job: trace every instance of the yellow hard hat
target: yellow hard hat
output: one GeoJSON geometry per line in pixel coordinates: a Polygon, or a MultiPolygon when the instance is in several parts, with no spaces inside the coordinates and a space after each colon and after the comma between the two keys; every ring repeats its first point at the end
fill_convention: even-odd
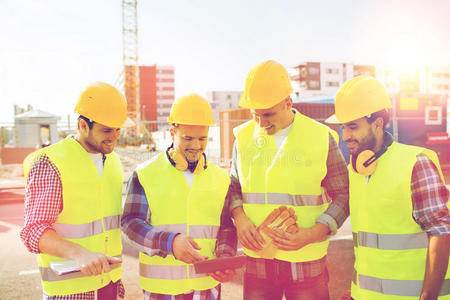
{"type": "Polygon", "coordinates": [[[293,91],[287,71],[282,65],[272,60],[268,60],[252,68],[247,75],[244,91],[240,98],[239,105],[244,108],[255,109],[266,109],[272,107],[288,97],[293,91]]]}
{"type": "Polygon", "coordinates": [[[94,82],[87,87],[80,95],[75,108],[75,112],[91,120],[103,125],[114,128],[119,128],[123,126],[127,120],[127,103],[123,95],[114,87],[108,84],[101,82],[94,82]]]}
{"type": "Polygon", "coordinates": [[[186,96],[179,98],[174,102],[171,108],[170,115],[168,118],[168,123],[171,124],[197,125],[202,126],[210,126],[215,124],[213,118],[213,113],[210,105],[208,101],[196,94],[191,94],[186,96]]]}
{"type": "Polygon", "coordinates": [[[374,78],[367,76],[359,76],[351,79],[344,83],[338,91],[335,98],[335,114],[328,118],[325,122],[333,124],[340,124],[350,122],[369,115],[383,109],[387,109],[392,107],[389,97],[385,88],[379,81],[374,78]]]}

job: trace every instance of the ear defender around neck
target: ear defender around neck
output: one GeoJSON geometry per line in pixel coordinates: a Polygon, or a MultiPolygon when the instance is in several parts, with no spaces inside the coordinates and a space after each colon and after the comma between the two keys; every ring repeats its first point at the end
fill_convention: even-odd
{"type": "Polygon", "coordinates": [[[350,160],[353,170],[359,174],[366,176],[370,176],[375,172],[377,165],[377,159],[383,155],[387,150],[388,147],[392,144],[392,140],[390,140],[386,143],[383,143],[379,151],[375,152],[371,150],[365,150],[359,153],[356,157],[352,156],[351,155],[350,160]]]}
{"type": "Polygon", "coordinates": [[[365,176],[369,176],[373,174],[375,172],[377,165],[377,161],[378,157],[382,154],[378,155],[374,152],[370,150],[365,150],[361,152],[355,157],[351,156],[351,161],[353,170],[358,173],[365,176]]]}
{"type": "Polygon", "coordinates": [[[167,157],[168,159],[174,167],[178,170],[183,172],[189,168],[194,175],[195,175],[199,174],[202,170],[207,168],[206,161],[206,156],[203,152],[202,154],[193,171],[192,172],[191,166],[182,154],[178,152],[173,148],[173,143],[166,151],[167,157]]]}

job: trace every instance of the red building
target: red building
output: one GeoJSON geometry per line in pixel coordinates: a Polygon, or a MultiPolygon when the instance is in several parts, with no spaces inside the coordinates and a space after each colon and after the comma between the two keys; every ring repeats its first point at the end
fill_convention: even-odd
{"type": "Polygon", "coordinates": [[[154,131],[167,127],[167,118],[170,113],[170,109],[172,104],[175,99],[174,72],[174,66],[160,66],[155,65],[151,66],[139,66],[140,88],[140,103],[141,119],[149,130],[154,131]]]}

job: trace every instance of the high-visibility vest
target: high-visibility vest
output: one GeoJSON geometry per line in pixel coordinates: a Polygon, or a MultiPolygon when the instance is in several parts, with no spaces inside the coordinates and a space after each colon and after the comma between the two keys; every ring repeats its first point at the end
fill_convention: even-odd
{"type": "MultiPolygon", "coordinates": [[[[216,239],[220,224],[220,219],[229,184],[228,172],[209,162],[206,168],[195,176],[190,188],[183,173],[177,170],[168,160],[164,152],[137,168],[138,179],[144,189],[151,214],[150,224],[158,230],[181,233],[192,237],[197,244],[201,247],[200,254],[211,258],[215,257],[214,252],[216,239]]],[[[197,274],[192,264],[188,264],[176,259],[170,254],[164,258],[157,255],[150,256],[140,251],[139,255],[140,265],[140,280],[141,288],[149,292],[170,295],[176,295],[186,293],[193,290],[197,291],[211,289],[220,283],[205,274],[197,274]]]]}
{"type": "MultiPolygon", "coordinates": [[[[119,157],[114,152],[107,154],[101,178],[91,157],[86,151],[74,138],[68,137],[60,142],[32,153],[24,160],[24,170],[26,179],[30,169],[36,160],[42,155],[46,154],[59,171],[62,185],[63,201],[63,208],[52,228],[64,239],[80,245],[92,252],[105,252],[110,256],[121,256],[122,250],[120,227],[121,204],[123,179],[123,171],[119,157]],[[106,236],[108,240],[105,246],[106,236]]],[[[67,295],[96,290],[108,284],[111,280],[115,282],[121,278],[121,264],[114,264],[111,271],[103,275],[103,282],[100,275],[96,276],[86,276],[79,272],[59,276],[50,269],[50,263],[64,261],[64,259],[41,253],[37,257],[44,292],[48,295],[67,295]]]]}
{"type": "MultiPolygon", "coordinates": [[[[329,136],[331,132],[336,139],[337,134],[328,127],[296,112],[294,120],[290,129],[278,151],[274,136],[265,134],[255,121],[249,121],[235,128],[234,133],[237,139],[237,167],[244,203],[243,208],[248,218],[257,226],[277,207],[285,205],[294,209],[298,219],[297,224],[302,228],[308,228],[313,227],[317,218],[329,207],[329,199],[320,184],[327,173],[327,161],[329,146],[329,136]]],[[[275,258],[280,260],[294,262],[302,262],[316,260],[326,256],[329,239],[319,242],[313,243],[295,251],[277,251],[275,258]]],[[[244,249],[245,253],[252,257],[260,257],[258,254],[248,249],[244,249]]]]}
{"type": "MultiPolygon", "coordinates": [[[[369,180],[363,175],[357,174],[349,165],[350,203],[350,214],[354,241],[355,263],[356,272],[352,284],[352,298],[357,299],[384,299],[418,299],[422,289],[426,265],[426,259],[428,243],[428,236],[414,220],[412,216],[413,209],[411,195],[411,181],[412,171],[420,153],[426,154],[436,165],[442,177],[438,159],[436,153],[427,149],[394,142],[378,160],[377,169],[371,176],[369,180]]],[[[450,299],[450,282],[448,270],[441,292],[443,296],[438,299],[450,299]]]]}

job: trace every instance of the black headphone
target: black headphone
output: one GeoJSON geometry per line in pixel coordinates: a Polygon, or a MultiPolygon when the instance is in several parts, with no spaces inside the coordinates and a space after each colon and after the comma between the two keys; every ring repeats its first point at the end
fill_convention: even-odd
{"type": "Polygon", "coordinates": [[[356,155],[355,157],[353,156],[350,157],[350,161],[353,169],[356,173],[366,176],[372,175],[375,171],[377,166],[377,159],[383,155],[387,150],[389,146],[393,143],[393,138],[389,133],[385,132],[384,137],[384,141],[380,148],[376,153],[371,150],[365,150],[356,155]]]}

